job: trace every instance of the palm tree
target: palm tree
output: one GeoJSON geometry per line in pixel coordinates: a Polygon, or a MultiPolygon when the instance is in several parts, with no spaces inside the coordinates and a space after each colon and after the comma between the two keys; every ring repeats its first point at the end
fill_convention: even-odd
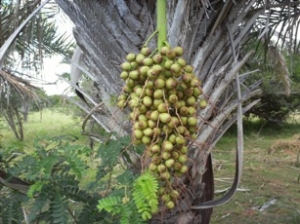
{"type": "MultiPolygon", "coordinates": [[[[213,147],[231,125],[236,122],[239,117],[236,109],[243,103],[242,114],[251,109],[259,100],[250,100],[261,93],[260,81],[247,83],[254,69],[250,70],[245,67],[243,75],[239,72],[246,62],[255,52],[249,49],[262,45],[267,49],[272,37],[279,31],[276,46],[289,40],[289,48],[298,53],[298,42],[297,37],[299,22],[299,1],[268,1],[254,0],[232,1],[215,1],[205,0],[191,1],[176,0],[167,2],[167,11],[168,41],[172,47],[179,45],[185,49],[184,58],[194,66],[196,75],[203,81],[203,91],[209,104],[199,115],[200,128],[197,140],[198,144],[191,145],[189,157],[193,162],[190,166],[189,178],[184,178],[183,183],[191,194],[184,197],[175,210],[158,215],[152,219],[150,223],[159,223],[162,219],[164,223],[208,223],[212,211],[211,207],[224,203],[230,196],[236,186],[241,173],[241,150],[238,154],[236,180],[231,192],[222,201],[202,203],[213,199],[213,177],[210,156],[213,147]]],[[[57,0],[57,2],[75,24],[74,35],[82,53],[81,62],[84,67],[89,69],[89,73],[98,91],[100,101],[106,106],[106,115],[97,116],[98,122],[105,130],[114,131],[121,135],[130,134],[126,120],[126,112],[120,111],[109,103],[110,97],[119,95],[123,84],[118,75],[121,70],[119,66],[129,52],[137,53],[149,37],[156,29],[156,1],[145,0],[139,1],[133,0],[99,1],[93,0],[89,1],[77,0],[73,1],[57,0]]],[[[150,41],[149,46],[155,48],[155,41],[150,41]]],[[[239,148],[242,144],[243,139],[239,138],[239,148]]],[[[239,129],[240,137],[243,131],[239,129]]],[[[96,102],[90,101],[96,106],[96,102]]]]}

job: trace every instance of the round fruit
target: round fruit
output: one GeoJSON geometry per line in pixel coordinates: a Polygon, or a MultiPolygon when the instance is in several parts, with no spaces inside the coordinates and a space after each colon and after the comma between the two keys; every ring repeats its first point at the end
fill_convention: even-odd
{"type": "Polygon", "coordinates": [[[171,60],[167,59],[164,63],[164,68],[170,70],[172,65],[173,65],[174,62],[171,60]]]}
{"type": "Polygon", "coordinates": [[[148,126],[147,121],[145,120],[139,120],[137,123],[139,129],[143,130],[147,128],[148,126]]]}
{"type": "Polygon", "coordinates": [[[176,206],[175,205],[173,201],[169,201],[169,203],[168,201],[166,205],[168,209],[172,209],[176,206]]]}
{"type": "Polygon", "coordinates": [[[164,153],[163,151],[161,157],[165,160],[167,160],[171,158],[171,153],[169,152],[164,151],[164,153]]]}
{"type": "Polygon", "coordinates": [[[178,198],[180,195],[178,191],[176,190],[172,190],[170,194],[173,200],[179,199],[178,198]]]}
{"type": "Polygon", "coordinates": [[[129,73],[129,77],[133,80],[138,80],[139,79],[139,75],[138,71],[134,70],[135,71],[132,71],[129,73]]]}
{"type": "Polygon", "coordinates": [[[171,157],[175,160],[177,160],[180,154],[178,153],[180,152],[174,151],[171,153],[171,157]]]}
{"type": "Polygon", "coordinates": [[[170,69],[172,73],[177,74],[181,71],[181,68],[179,64],[175,63],[171,65],[170,69]]]}
{"type": "Polygon", "coordinates": [[[168,111],[168,107],[167,104],[163,103],[160,103],[157,108],[158,112],[163,113],[167,112],[168,111]]]}
{"type": "MultiPolygon", "coordinates": [[[[148,123],[148,127],[154,129],[156,126],[156,122],[152,120],[148,120],[147,123],[148,123]]],[[[154,130],[153,129],[153,131],[154,131],[154,130]]]]}
{"type": "Polygon", "coordinates": [[[150,107],[152,104],[152,98],[149,96],[144,96],[143,99],[143,104],[148,107],[150,107]]]}
{"type": "Polygon", "coordinates": [[[176,53],[171,49],[170,49],[166,52],[166,56],[170,59],[174,59],[176,57],[176,53]]]}
{"type": "Polygon", "coordinates": [[[164,46],[160,49],[160,53],[163,55],[166,55],[168,51],[170,48],[166,46],[164,46]]]}
{"type": "Polygon", "coordinates": [[[160,179],[165,180],[169,180],[171,176],[169,172],[165,171],[167,172],[160,173],[160,177],[159,175],[160,179]]]}
{"type": "Polygon", "coordinates": [[[143,60],[143,65],[148,66],[152,66],[153,64],[153,59],[148,57],[143,60]]]}
{"type": "Polygon", "coordinates": [[[165,85],[165,81],[163,79],[159,78],[154,81],[155,88],[160,89],[162,89],[165,85]]]}
{"type": "Polygon", "coordinates": [[[194,72],[193,71],[193,66],[189,65],[187,65],[184,67],[184,71],[188,73],[194,72]]]}
{"type": "Polygon", "coordinates": [[[171,115],[167,113],[160,113],[159,115],[159,119],[162,123],[166,123],[170,122],[171,118],[171,115]]]}
{"type": "Polygon", "coordinates": [[[180,152],[183,154],[187,154],[188,150],[188,147],[186,146],[184,146],[180,148],[180,152]]]}
{"type": "Polygon", "coordinates": [[[135,61],[139,64],[142,64],[144,59],[145,59],[145,56],[142,54],[137,54],[136,57],[135,61]]]}
{"type": "Polygon", "coordinates": [[[149,56],[151,53],[151,49],[147,47],[143,47],[140,52],[142,53],[140,54],[143,54],[145,56],[149,56]]]}
{"type": "Polygon", "coordinates": [[[123,71],[127,71],[131,70],[131,64],[128,62],[123,62],[121,65],[121,67],[123,71]]]}
{"type": "Polygon", "coordinates": [[[176,143],[179,145],[184,145],[186,142],[185,138],[182,136],[180,135],[176,137],[176,143]]]}
{"type": "Polygon", "coordinates": [[[143,132],[141,130],[137,129],[135,130],[134,131],[134,137],[138,139],[141,139],[143,136],[143,132]]]}
{"type": "Polygon", "coordinates": [[[178,46],[173,49],[176,54],[176,56],[182,56],[184,52],[183,48],[178,46]]]}
{"type": "Polygon", "coordinates": [[[159,153],[160,151],[161,150],[159,145],[155,144],[156,145],[152,145],[150,148],[151,152],[155,153],[159,153]]]}
{"type": "Polygon", "coordinates": [[[151,143],[151,138],[147,136],[143,136],[141,140],[143,144],[148,145],[151,143]]]}
{"type": "Polygon", "coordinates": [[[203,99],[202,98],[199,102],[199,106],[201,109],[205,109],[207,106],[207,101],[203,99]]]}
{"type": "Polygon", "coordinates": [[[121,79],[126,80],[128,77],[128,72],[124,71],[123,72],[122,71],[120,75],[121,79]]]}
{"type": "Polygon", "coordinates": [[[167,89],[171,89],[172,90],[176,88],[178,84],[178,81],[177,80],[173,78],[170,78],[166,80],[166,87],[167,89]]]}
{"type": "Polygon", "coordinates": [[[191,97],[188,97],[187,101],[187,105],[193,106],[193,104],[194,106],[196,102],[196,98],[193,96],[189,96],[191,97]]]}
{"type": "Polygon", "coordinates": [[[152,58],[154,62],[154,63],[159,64],[163,61],[163,58],[161,54],[155,54],[152,58]]]}
{"type": "Polygon", "coordinates": [[[165,165],[166,167],[171,168],[174,164],[175,163],[174,159],[169,159],[165,161],[165,165]]]}
{"type": "Polygon", "coordinates": [[[183,58],[178,58],[177,61],[178,64],[182,67],[186,66],[187,63],[186,62],[183,58]]]}
{"type": "Polygon", "coordinates": [[[119,100],[117,104],[118,107],[121,108],[125,107],[126,105],[126,101],[124,100],[119,100]]]}
{"type": "Polygon", "coordinates": [[[153,164],[155,163],[150,163],[149,166],[149,170],[154,171],[158,170],[157,169],[157,165],[153,164]]]}
{"type": "Polygon", "coordinates": [[[188,167],[185,165],[183,165],[179,171],[179,172],[183,174],[187,172],[188,171],[188,167]]]}
{"type": "Polygon", "coordinates": [[[147,128],[143,130],[143,134],[146,136],[151,137],[153,135],[153,131],[152,128],[147,128]]]}
{"type": "Polygon", "coordinates": [[[165,165],[161,164],[160,163],[157,167],[157,170],[161,173],[165,172],[167,169],[165,165]]]}
{"type": "Polygon", "coordinates": [[[129,62],[133,62],[135,59],[136,55],[133,53],[129,53],[128,55],[127,53],[126,60],[129,62]]]}
{"type": "Polygon", "coordinates": [[[179,155],[178,160],[180,163],[185,163],[187,160],[188,159],[186,155],[179,155]]]}
{"type": "Polygon", "coordinates": [[[159,112],[156,110],[154,111],[152,111],[150,115],[150,119],[154,121],[157,121],[159,116],[159,112]]]}
{"type": "Polygon", "coordinates": [[[163,93],[165,92],[161,89],[156,89],[153,94],[153,96],[155,99],[159,99],[163,98],[163,93]]]}
{"type": "Polygon", "coordinates": [[[196,126],[197,124],[197,118],[193,117],[188,117],[187,122],[189,126],[196,126]]]}
{"type": "Polygon", "coordinates": [[[171,104],[173,104],[177,103],[178,99],[177,95],[173,94],[171,95],[170,95],[168,99],[171,104]]]}
{"type": "Polygon", "coordinates": [[[169,141],[164,141],[162,145],[163,150],[164,150],[168,152],[172,151],[174,147],[172,143],[169,141]]]}
{"type": "Polygon", "coordinates": [[[182,106],[184,107],[181,107],[179,111],[181,115],[185,116],[188,115],[189,110],[188,107],[182,106]]]}

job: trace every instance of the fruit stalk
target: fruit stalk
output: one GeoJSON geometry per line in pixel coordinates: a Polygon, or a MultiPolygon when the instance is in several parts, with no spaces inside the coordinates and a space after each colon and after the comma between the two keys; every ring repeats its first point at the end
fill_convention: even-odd
{"type": "Polygon", "coordinates": [[[166,40],[167,40],[167,31],[166,6],[166,0],[157,0],[157,28],[158,34],[157,45],[158,49],[162,49],[161,48],[166,40]]]}

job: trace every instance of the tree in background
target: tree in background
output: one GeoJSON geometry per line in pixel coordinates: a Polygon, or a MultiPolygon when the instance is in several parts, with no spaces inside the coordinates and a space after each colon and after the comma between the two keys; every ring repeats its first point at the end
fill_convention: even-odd
{"type": "MultiPolygon", "coordinates": [[[[37,78],[41,76],[41,72],[43,64],[43,58],[49,56],[56,54],[67,56],[71,54],[73,45],[72,40],[64,34],[57,34],[57,27],[53,21],[53,17],[57,14],[58,9],[56,4],[52,4],[40,14],[32,18],[27,25],[18,36],[9,50],[7,56],[1,60],[1,74],[0,78],[1,86],[1,113],[4,117],[15,134],[17,139],[22,140],[24,136],[22,126],[23,119],[26,121],[30,106],[34,102],[38,104],[38,98],[34,91],[39,89],[31,84],[37,82],[37,78]],[[21,128],[16,129],[16,125],[21,128]]],[[[40,3],[40,1],[11,1],[5,3],[2,7],[0,17],[0,45],[2,46],[5,42],[18,27],[33,11],[40,3]]]]}
{"type": "Polygon", "coordinates": [[[286,46],[284,48],[280,47],[277,48],[273,45],[269,45],[269,53],[265,56],[263,49],[256,52],[256,57],[247,63],[250,68],[259,68],[259,72],[254,76],[252,81],[262,80],[262,84],[261,87],[263,91],[259,98],[262,100],[245,114],[247,117],[256,116],[265,122],[269,122],[281,125],[290,115],[296,112],[300,109],[299,77],[300,76],[298,58],[299,56],[297,52],[290,51],[286,46]]]}

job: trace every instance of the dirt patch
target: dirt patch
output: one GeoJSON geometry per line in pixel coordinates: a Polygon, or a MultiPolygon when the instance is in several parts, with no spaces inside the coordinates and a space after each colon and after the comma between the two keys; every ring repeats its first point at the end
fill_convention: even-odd
{"type": "Polygon", "coordinates": [[[268,152],[270,154],[277,152],[286,153],[299,153],[300,151],[300,134],[295,134],[291,139],[283,140],[277,140],[269,147],[268,152]]]}

